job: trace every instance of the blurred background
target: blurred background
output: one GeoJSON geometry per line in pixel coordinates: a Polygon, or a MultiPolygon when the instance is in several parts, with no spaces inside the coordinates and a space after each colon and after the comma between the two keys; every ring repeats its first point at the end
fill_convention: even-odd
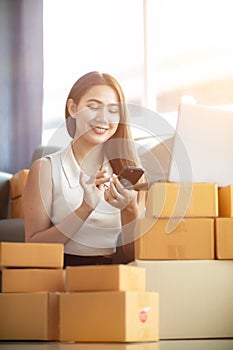
{"type": "Polygon", "coordinates": [[[81,75],[94,70],[110,73],[118,79],[124,90],[128,103],[142,106],[158,113],[175,127],[178,107],[182,98],[193,99],[199,104],[216,105],[232,109],[233,101],[233,41],[232,0],[63,0],[0,0],[0,140],[1,144],[0,163],[1,170],[13,172],[29,167],[32,153],[38,144],[46,144],[59,126],[64,123],[64,112],[66,97],[72,85],[81,75]]]}

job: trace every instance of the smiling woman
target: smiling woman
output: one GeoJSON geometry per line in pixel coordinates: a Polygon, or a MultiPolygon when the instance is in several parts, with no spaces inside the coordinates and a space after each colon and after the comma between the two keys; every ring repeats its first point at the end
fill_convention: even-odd
{"type": "Polygon", "coordinates": [[[121,233],[126,254],[128,254],[127,261],[131,260],[133,237],[129,237],[133,232],[135,223],[144,208],[144,200],[133,190],[124,188],[117,176],[125,165],[138,165],[136,154],[129,128],[124,94],[120,85],[111,75],[97,72],[91,72],[78,79],[72,87],[66,101],[65,114],[68,132],[73,139],[69,145],[57,153],[45,157],[35,162],[31,167],[25,191],[25,223],[26,241],[37,242],[55,242],[64,244],[65,258],[65,266],[72,265],[111,263],[116,249],[118,239],[121,233]]]}

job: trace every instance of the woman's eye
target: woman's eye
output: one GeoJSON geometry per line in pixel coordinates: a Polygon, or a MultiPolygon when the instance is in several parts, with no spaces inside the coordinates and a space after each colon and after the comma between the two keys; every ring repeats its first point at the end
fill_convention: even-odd
{"type": "MultiPolygon", "coordinates": [[[[107,106],[106,104],[106,106],[108,109],[109,113],[115,114],[119,113],[119,107],[116,105],[109,105],[107,106]]],[[[104,105],[96,103],[91,104],[87,105],[87,107],[94,111],[95,110],[100,110],[104,105]]]]}
{"type": "Polygon", "coordinates": [[[110,106],[109,108],[109,112],[112,113],[119,113],[119,110],[118,106],[110,106]]]}
{"type": "Polygon", "coordinates": [[[100,109],[100,105],[98,104],[90,104],[92,105],[88,105],[88,109],[89,108],[93,110],[97,110],[100,109]]]}

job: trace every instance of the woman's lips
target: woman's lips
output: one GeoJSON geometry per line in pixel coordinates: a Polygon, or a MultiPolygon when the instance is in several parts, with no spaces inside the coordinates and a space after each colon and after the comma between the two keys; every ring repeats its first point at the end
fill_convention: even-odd
{"type": "Polygon", "coordinates": [[[103,127],[97,126],[91,126],[91,129],[96,133],[101,135],[105,133],[108,129],[103,127]]]}

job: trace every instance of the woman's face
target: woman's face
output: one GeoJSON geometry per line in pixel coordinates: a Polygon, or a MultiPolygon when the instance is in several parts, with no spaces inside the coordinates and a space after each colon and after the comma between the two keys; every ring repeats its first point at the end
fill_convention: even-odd
{"type": "Polygon", "coordinates": [[[76,118],[76,128],[75,139],[80,138],[93,145],[101,144],[108,140],[116,131],[119,123],[120,117],[119,102],[117,94],[114,89],[109,86],[105,85],[97,85],[89,89],[82,97],[78,105],[73,106],[76,108],[76,113],[72,116],[76,118]]]}

